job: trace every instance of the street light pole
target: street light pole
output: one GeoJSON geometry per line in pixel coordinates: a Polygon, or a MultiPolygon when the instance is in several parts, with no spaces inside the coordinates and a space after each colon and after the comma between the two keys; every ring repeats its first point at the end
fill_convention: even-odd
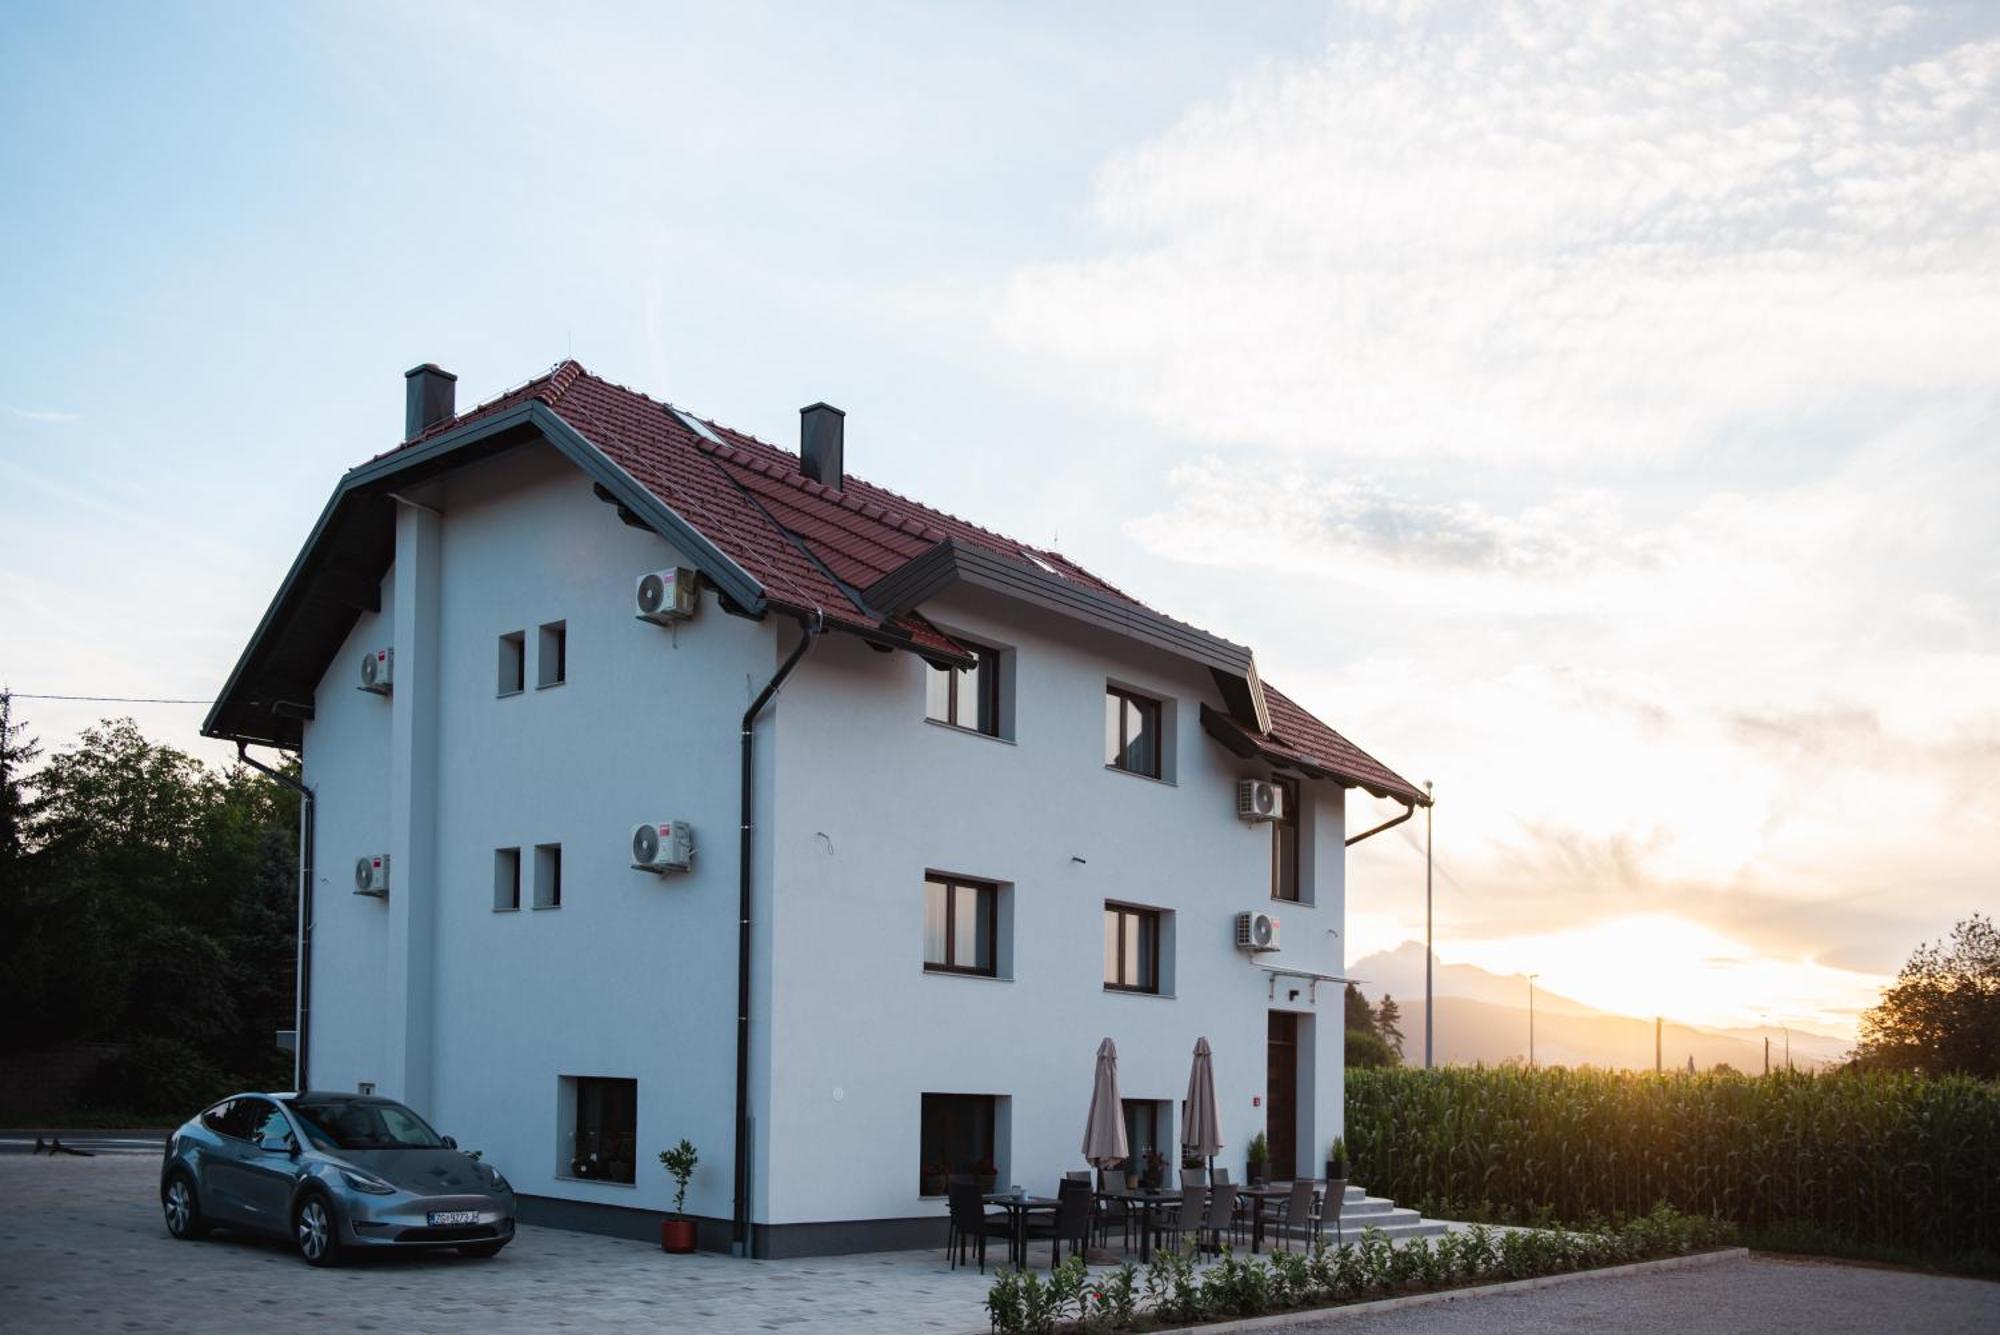
{"type": "Polygon", "coordinates": [[[1431,781],[1425,780],[1427,801],[1426,806],[1426,923],[1425,1066],[1427,1070],[1433,1068],[1434,997],[1433,993],[1432,834],[1432,813],[1434,806],[1431,781]]]}
{"type": "Polygon", "coordinates": [[[1533,1069],[1535,1065],[1534,989],[1533,984],[1539,973],[1530,973],[1526,975],[1528,987],[1529,1043],[1529,1068],[1533,1069]]]}

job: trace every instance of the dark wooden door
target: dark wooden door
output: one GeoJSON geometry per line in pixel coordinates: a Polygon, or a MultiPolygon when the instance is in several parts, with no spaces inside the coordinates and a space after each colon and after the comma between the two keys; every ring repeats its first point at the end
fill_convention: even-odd
{"type": "Polygon", "coordinates": [[[1297,1171],[1296,1138],[1297,1108],[1297,1017],[1296,1013],[1273,1011],[1268,1014],[1268,1042],[1266,1106],[1267,1119],[1266,1134],[1270,1152],[1269,1172],[1273,1180],[1289,1180],[1297,1171]]]}

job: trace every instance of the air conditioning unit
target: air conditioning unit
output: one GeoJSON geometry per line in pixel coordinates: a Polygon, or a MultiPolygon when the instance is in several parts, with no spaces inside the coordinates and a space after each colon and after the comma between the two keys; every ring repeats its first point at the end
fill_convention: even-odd
{"type": "Polygon", "coordinates": [[[640,824],[634,828],[631,841],[632,868],[663,874],[674,871],[685,872],[690,870],[695,849],[692,827],[685,821],[667,821],[654,824],[640,824]]]}
{"type": "Polygon", "coordinates": [[[386,854],[363,856],[357,860],[355,871],[355,894],[380,898],[388,896],[390,885],[390,857],[386,854]]]}
{"type": "Polygon", "coordinates": [[[1257,780],[1240,780],[1237,786],[1237,814],[1240,819],[1255,823],[1282,819],[1284,815],[1284,790],[1275,783],[1257,780]]]}
{"type": "Polygon", "coordinates": [[[384,647],[364,654],[360,671],[360,689],[378,694],[389,695],[392,689],[393,648],[384,647]]]}
{"type": "Polygon", "coordinates": [[[636,615],[641,619],[664,625],[687,619],[695,614],[699,604],[696,571],[684,568],[671,568],[640,576],[636,588],[636,615]]]}
{"type": "Polygon", "coordinates": [[[1235,916],[1235,943],[1237,948],[1253,954],[1279,951],[1279,920],[1276,916],[1260,912],[1242,912],[1235,916]]]}

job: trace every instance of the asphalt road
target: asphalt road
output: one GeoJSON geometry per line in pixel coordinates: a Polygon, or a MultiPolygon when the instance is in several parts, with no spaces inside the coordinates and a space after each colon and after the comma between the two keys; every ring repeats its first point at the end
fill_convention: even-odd
{"type": "Polygon", "coordinates": [[[1524,1292],[1481,1296],[1374,1315],[1325,1318],[1282,1327],[1286,1332],[1340,1335],[1545,1335],[1550,1332],[1588,1332],[1592,1335],[1967,1335],[2000,1333],[2000,1283],[1758,1255],[1684,1269],[1625,1276],[1591,1277],[1524,1292]]]}

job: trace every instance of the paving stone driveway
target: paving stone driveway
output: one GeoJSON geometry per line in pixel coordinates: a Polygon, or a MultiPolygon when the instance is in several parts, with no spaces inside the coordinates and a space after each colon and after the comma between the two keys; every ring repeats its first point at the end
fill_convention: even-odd
{"type": "Polygon", "coordinates": [[[200,1243],[175,1242],[165,1233],[157,1203],[156,1155],[54,1158],[0,1155],[0,1331],[258,1331],[314,1324],[361,1331],[696,1330],[719,1332],[985,1331],[985,1284],[974,1269],[948,1270],[939,1251],[749,1263],[713,1256],[669,1257],[647,1244],[527,1226],[499,1257],[483,1262],[447,1255],[383,1257],[335,1270],[312,1270],[284,1246],[223,1236],[200,1243]]]}

